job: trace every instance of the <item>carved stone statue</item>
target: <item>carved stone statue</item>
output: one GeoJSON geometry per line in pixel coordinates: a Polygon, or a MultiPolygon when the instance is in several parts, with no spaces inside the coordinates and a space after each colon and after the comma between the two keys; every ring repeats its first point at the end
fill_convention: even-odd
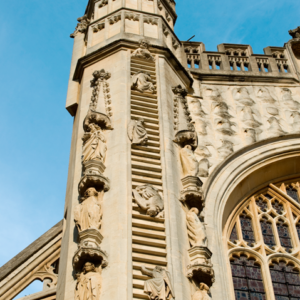
{"type": "Polygon", "coordinates": [[[148,137],[147,132],[144,126],[144,119],[140,118],[137,120],[131,120],[128,126],[128,136],[132,144],[137,145],[146,145],[148,140],[148,137]]]}
{"type": "Polygon", "coordinates": [[[156,266],[152,271],[148,269],[144,266],[141,267],[141,272],[146,275],[153,277],[153,278],[146,281],[145,280],[144,288],[144,292],[149,295],[149,298],[155,300],[168,300],[175,299],[175,296],[172,284],[170,273],[161,267],[160,266],[156,266]]]}
{"type": "Polygon", "coordinates": [[[77,282],[75,290],[75,300],[100,300],[100,296],[102,280],[101,275],[96,269],[95,265],[93,263],[87,262],[86,262],[83,268],[82,272],[83,273],[77,274],[77,282]]]}
{"type": "Polygon", "coordinates": [[[239,87],[241,88],[237,88],[233,89],[232,94],[233,94],[233,98],[243,105],[247,106],[251,106],[255,103],[251,97],[250,98],[249,91],[244,87],[239,87]]]}
{"type": "Polygon", "coordinates": [[[209,289],[209,288],[206,284],[202,283],[200,283],[200,287],[199,288],[194,294],[192,298],[192,300],[211,300],[212,298],[208,295],[209,289]]]}
{"type": "Polygon", "coordinates": [[[247,126],[251,128],[255,128],[261,126],[262,124],[256,120],[255,119],[253,115],[253,111],[252,111],[251,107],[245,106],[242,110],[243,114],[242,119],[243,123],[247,125],[247,126]]]}
{"type": "Polygon", "coordinates": [[[289,34],[291,35],[293,39],[300,38],[300,27],[299,25],[296,29],[290,30],[289,29],[289,34]]]}
{"type": "Polygon", "coordinates": [[[199,167],[198,176],[201,177],[208,177],[209,173],[209,169],[212,165],[207,158],[204,158],[199,161],[199,167]]]}
{"type": "Polygon", "coordinates": [[[296,101],[293,99],[291,90],[287,88],[283,88],[282,91],[282,98],[284,105],[286,105],[289,109],[293,110],[297,110],[300,109],[300,105],[298,101],[296,101]]]}
{"type": "Polygon", "coordinates": [[[180,149],[180,157],[182,168],[183,173],[183,177],[190,176],[197,176],[198,174],[199,168],[199,164],[197,159],[191,146],[189,145],[185,145],[184,147],[180,149]]]}
{"type": "Polygon", "coordinates": [[[85,196],[83,201],[75,207],[74,216],[75,222],[79,232],[89,229],[93,228],[98,230],[101,226],[102,214],[102,209],[101,204],[103,193],[98,193],[95,188],[88,188],[85,193],[85,196]]]}
{"type": "Polygon", "coordinates": [[[152,61],[154,61],[154,57],[153,57],[148,49],[149,47],[149,42],[147,40],[143,39],[142,38],[139,42],[139,48],[134,51],[131,56],[152,61]]]}
{"type": "Polygon", "coordinates": [[[219,154],[222,159],[223,157],[223,159],[227,157],[233,153],[234,152],[233,143],[231,141],[227,140],[222,140],[222,144],[221,147],[217,148],[219,154]]]}
{"type": "Polygon", "coordinates": [[[247,128],[244,130],[245,142],[248,146],[249,145],[255,142],[256,142],[256,133],[255,129],[251,128],[247,128]]]}
{"type": "Polygon", "coordinates": [[[269,90],[263,87],[262,87],[258,90],[257,95],[257,97],[263,101],[261,102],[268,103],[275,103],[276,101],[271,95],[269,90]]]}
{"type": "Polygon", "coordinates": [[[90,22],[90,21],[87,17],[87,15],[85,15],[83,16],[78,18],[77,21],[79,22],[76,27],[74,32],[69,36],[72,38],[74,38],[78,32],[83,33],[85,32],[90,22]]]}
{"type": "Polygon", "coordinates": [[[142,71],[140,71],[135,74],[131,77],[132,83],[131,88],[134,90],[136,90],[142,93],[146,92],[150,93],[154,93],[156,89],[151,78],[151,76],[148,72],[142,71]]]}
{"type": "Polygon", "coordinates": [[[275,137],[280,136],[286,134],[286,133],[282,128],[279,121],[276,117],[270,117],[267,121],[269,122],[270,126],[268,129],[268,137],[275,137]]]}
{"type": "Polygon", "coordinates": [[[293,123],[292,125],[294,134],[295,133],[300,133],[300,113],[298,111],[293,111],[291,114],[292,119],[293,117],[293,123]]]}
{"type": "Polygon", "coordinates": [[[163,200],[160,195],[158,190],[152,186],[147,184],[145,185],[136,187],[136,188],[133,192],[133,196],[136,203],[144,210],[146,210],[147,214],[153,217],[157,216],[162,217],[164,216],[160,213],[164,210],[164,205],[163,200]]]}
{"type": "Polygon", "coordinates": [[[84,161],[93,160],[98,160],[104,163],[105,161],[106,154],[107,148],[106,143],[106,139],[101,129],[98,125],[92,123],[88,126],[90,130],[90,131],[85,133],[82,139],[84,143],[83,146],[82,159],[83,163],[84,161]]]}
{"type": "Polygon", "coordinates": [[[199,212],[200,211],[196,208],[194,207],[189,210],[186,217],[189,241],[192,247],[198,246],[203,247],[207,247],[207,237],[205,228],[204,223],[200,221],[198,216],[199,212]]]}

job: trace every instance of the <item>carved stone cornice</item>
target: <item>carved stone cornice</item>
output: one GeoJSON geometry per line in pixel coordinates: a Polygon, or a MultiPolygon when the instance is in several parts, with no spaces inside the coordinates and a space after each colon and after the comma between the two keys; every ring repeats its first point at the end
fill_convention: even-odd
{"type": "MultiPolygon", "coordinates": [[[[77,81],[81,81],[85,67],[89,66],[95,62],[100,60],[110,54],[114,51],[117,51],[123,49],[136,49],[136,44],[139,43],[128,39],[120,39],[100,48],[93,52],[79,59],[74,73],[73,80],[77,81]]],[[[151,45],[151,52],[154,54],[164,55],[166,59],[170,61],[174,66],[177,71],[177,74],[183,82],[184,82],[185,86],[191,86],[193,82],[193,78],[191,76],[175,56],[169,48],[157,45],[151,45]]]]}
{"type": "Polygon", "coordinates": [[[147,16],[146,18],[144,15],[143,20],[143,22],[148,24],[157,25],[158,25],[158,18],[150,17],[147,16]]]}
{"type": "Polygon", "coordinates": [[[103,21],[102,23],[98,23],[92,26],[93,33],[94,32],[96,32],[100,31],[105,28],[105,24],[103,21]]]}
{"type": "Polygon", "coordinates": [[[104,268],[108,265],[107,253],[99,248],[85,247],[80,247],[75,253],[73,259],[73,267],[75,272],[79,272],[81,271],[83,266],[87,261],[93,263],[98,266],[98,265],[104,268]]]}
{"type": "Polygon", "coordinates": [[[109,17],[108,20],[109,24],[111,24],[111,25],[116,23],[121,20],[121,14],[116,14],[116,15],[109,17]]]}
{"type": "Polygon", "coordinates": [[[108,191],[110,188],[110,182],[108,178],[102,175],[96,174],[87,174],[83,176],[80,181],[78,187],[79,194],[82,196],[84,196],[85,191],[90,187],[94,187],[97,191],[102,191],[100,190],[108,191]]]}
{"type": "Polygon", "coordinates": [[[132,12],[125,12],[125,19],[126,19],[134,21],[139,21],[140,15],[141,14],[137,14],[132,12]]]}

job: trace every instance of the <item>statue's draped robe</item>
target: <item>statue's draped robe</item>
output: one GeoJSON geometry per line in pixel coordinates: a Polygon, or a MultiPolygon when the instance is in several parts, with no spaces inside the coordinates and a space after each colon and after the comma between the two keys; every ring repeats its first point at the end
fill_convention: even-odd
{"type": "Polygon", "coordinates": [[[189,211],[186,216],[187,222],[188,234],[190,242],[193,248],[195,246],[207,247],[207,239],[206,232],[205,228],[203,224],[199,219],[195,212],[191,211],[189,211]]]}
{"type": "Polygon", "coordinates": [[[198,174],[198,168],[199,164],[195,156],[193,151],[185,147],[180,150],[180,158],[182,166],[183,174],[184,178],[186,176],[197,176],[198,174]]]}
{"type": "Polygon", "coordinates": [[[163,270],[160,272],[155,269],[154,269],[152,273],[153,278],[146,281],[145,282],[144,287],[144,291],[149,295],[151,299],[162,300],[166,300],[170,299],[175,298],[171,283],[169,271],[163,270]]]}
{"type": "Polygon", "coordinates": [[[78,280],[75,293],[75,300],[100,300],[101,284],[101,276],[99,273],[95,272],[89,272],[85,274],[81,274],[78,280]]]}
{"type": "Polygon", "coordinates": [[[104,136],[101,131],[102,130],[98,130],[88,134],[90,134],[90,137],[86,141],[83,146],[83,150],[82,153],[83,157],[82,159],[83,161],[94,160],[99,160],[103,162],[104,164],[106,153],[107,147],[105,143],[106,141],[104,136]]]}
{"type": "Polygon", "coordinates": [[[132,143],[137,145],[140,144],[144,144],[147,142],[148,138],[147,132],[145,128],[142,123],[142,121],[138,121],[132,120],[129,125],[128,128],[128,135],[132,143]]]}
{"type": "Polygon", "coordinates": [[[80,227],[80,231],[82,231],[91,228],[100,229],[101,223],[102,213],[102,209],[98,199],[96,196],[91,196],[85,200],[80,204],[78,204],[75,208],[74,214],[74,218],[76,222],[80,227]]]}
{"type": "Polygon", "coordinates": [[[134,88],[135,89],[141,92],[146,92],[153,93],[155,90],[155,88],[152,82],[151,78],[148,74],[142,73],[137,73],[132,76],[132,84],[134,88]]]}

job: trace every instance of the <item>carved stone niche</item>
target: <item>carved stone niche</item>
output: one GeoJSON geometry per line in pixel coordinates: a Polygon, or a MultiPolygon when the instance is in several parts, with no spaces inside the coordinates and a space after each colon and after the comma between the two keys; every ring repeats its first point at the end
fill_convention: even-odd
{"type": "Polygon", "coordinates": [[[201,247],[197,246],[188,250],[190,258],[191,264],[187,266],[187,277],[192,281],[199,287],[200,283],[204,283],[208,285],[209,286],[213,285],[212,284],[215,280],[214,275],[213,266],[211,263],[210,259],[212,255],[211,251],[206,247],[201,247]]]}
{"type": "Polygon", "coordinates": [[[77,273],[81,272],[81,271],[83,267],[86,262],[90,262],[94,264],[97,267],[105,268],[108,264],[107,253],[99,248],[87,247],[79,247],[77,251],[75,253],[73,259],[73,264],[74,272],[77,273]]]}

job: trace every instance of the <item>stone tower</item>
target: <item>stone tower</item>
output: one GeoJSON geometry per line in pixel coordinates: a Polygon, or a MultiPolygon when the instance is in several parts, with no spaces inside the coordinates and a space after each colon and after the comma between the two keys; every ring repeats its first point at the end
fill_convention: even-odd
{"type": "Polygon", "coordinates": [[[35,279],[45,282],[43,291],[23,298],[23,300],[122,300],[153,299],[157,300],[262,299],[300,299],[300,85],[300,27],[289,31],[292,38],[282,47],[266,47],[263,54],[254,54],[250,45],[224,44],[218,45],[218,51],[206,51],[203,42],[180,42],[172,29],[176,21],[175,2],[171,0],[90,0],[73,33],[74,43],[66,107],[74,119],[68,178],[63,220],[56,225],[0,269],[0,300],[11,300],[35,279]]]}

